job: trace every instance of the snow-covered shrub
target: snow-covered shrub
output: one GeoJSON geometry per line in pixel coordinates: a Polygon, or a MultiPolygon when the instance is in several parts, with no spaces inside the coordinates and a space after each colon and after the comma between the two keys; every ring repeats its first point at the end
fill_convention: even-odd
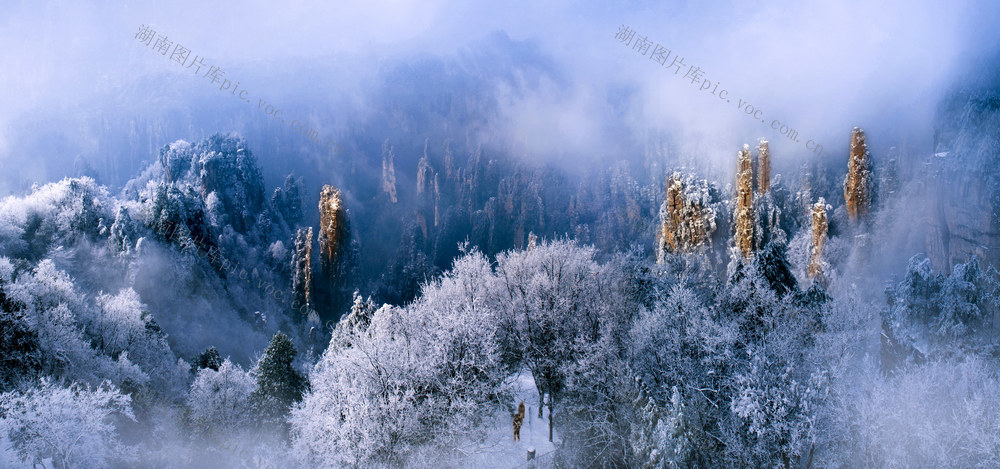
{"type": "Polygon", "coordinates": [[[135,456],[134,451],[119,441],[115,423],[118,418],[134,420],[129,397],[120,393],[116,387],[106,382],[94,388],[80,384],[74,384],[64,387],[44,377],[37,387],[28,389],[23,393],[12,392],[0,395],[0,430],[9,440],[18,457],[24,464],[33,466],[45,460],[51,460],[54,467],[67,469],[76,467],[105,468],[132,460],[135,456]]]}

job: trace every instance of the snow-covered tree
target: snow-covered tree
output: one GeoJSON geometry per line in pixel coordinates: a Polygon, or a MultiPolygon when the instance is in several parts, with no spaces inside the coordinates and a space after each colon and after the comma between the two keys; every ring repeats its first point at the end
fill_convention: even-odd
{"type": "Polygon", "coordinates": [[[134,459],[134,452],[119,441],[115,423],[118,418],[134,420],[129,397],[120,393],[116,387],[106,382],[93,388],[80,384],[73,384],[65,387],[43,377],[38,387],[30,388],[23,393],[11,392],[0,395],[0,430],[9,440],[18,458],[27,464],[36,465],[50,459],[54,467],[65,469],[80,467],[100,468],[117,467],[134,459]]]}
{"type": "Polygon", "coordinates": [[[37,334],[31,329],[22,312],[23,306],[6,295],[5,286],[9,284],[12,267],[9,261],[5,258],[0,257],[0,392],[6,391],[23,381],[34,380],[41,368],[41,355],[38,344],[37,334]]]}
{"type": "Polygon", "coordinates": [[[456,261],[454,270],[439,280],[425,286],[420,300],[405,308],[383,306],[368,317],[369,312],[363,302],[338,324],[330,345],[310,376],[311,390],[292,413],[293,449],[307,466],[371,466],[404,464],[412,449],[419,445],[434,444],[447,454],[450,443],[460,438],[470,438],[479,424],[505,406],[508,397],[505,393],[507,372],[502,365],[494,337],[497,330],[497,311],[490,301],[491,272],[488,261],[480,254],[474,253],[456,261]]]}
{"type": "Polygon", "coordinates": [[[192,365],[192,373],[197,374],[199,370],[207,368],[218,371],[223,361],[221,356],[216,347],[210,346],[207,350],[199,355],[192,365]]]}
{"type": "Polygon", "coordinates": [[[217,371],[210,368],[201,369],[191,386],[187,401],[191,425],[200,433],[230,434],[247,425],[251,417],[250,397],[255,385],[253,377],[239,366],[226,359],[217,371]]]}
{"type": "Polygon", "coordinates": [[[739,275],[733,279],[719,307],[740,325],[740,335],[732,345],[732,352],[722,384],[731,415],[723,415],[721,426],[726,455],[730,463],[746,462],[758,466],[787,466],[807,460],[812,451],[816,436],[816,412],[828,389],[827,377],[820,366],[811,358],[816,334],[822,327],[822,292],[798,293],[782,252],[772,243],[739,275]]]}
{"type": "Polygon", "coordinates": [[[97,306],[96,313],[88,328],[97,348],[112,357],[141,344],[146,333],[149,314],[142,311],[143,307],[138,295],[135,291],[129,288],[121,291],[118,295],[100,295],[97,299],[97,306]]]}
{"type": "Polygon", "coordinates": [[[947,355],[969,352],[980,354],[994,351],[996,331],[1000,324],[1000,275],[993,266],[983,266],[976,257],[967,262],[955,265],[950,275],[944,276],[934,272],[931,262],[926,256],[919,255],[911,258],[904,280],[887,292],[888,306],[884,318],[890,333],[903,349],[894,353],[904,353],[905,348],[914,349],[922,355],[947,355]]]}
{"type": "Polygon", "coordinates": [[[695,449],[696,442],[694,432],[689,424],[683,399],[677,387],[672,388],[668,407],[662,407],[651,397],[644,384],[637,379],[640,389],[635,405],[639,408],[639,416],[633,430],[632,441],[637,463],[644,468],[667,468],[671,469],[695,467],[699,466],[695,449]]]}
{"type": "MultiPolygon", "coordinates": [[[[672,442],[662,430],[657,430],[658,421],[645,422],[642,431],[650,435],[656,434],[657,447],[664,465],[670,460],[668,452],[676,453],[674,443],[683,446],[683,458],[679,456],[673,459],[678,465],[723,466],[722,453],[725,445],[721,443],[724,423],[728,418],[728,410],[724,406],[728,398],[727,377],[737,359],[735,345],[739,338],[737,321],[720,316],[697,294],[685,285],[675,285],[668,295],[651,310],[643,311],[632,327],[631,335],[630,362],[631,368],[648,387],[645,391],[653,406],[661,408],[659,416],[663,419],[671,418],[667,410],[673,407],[674,396],[666,390],[677,390],[678,412],[683,411],[686,432],[692,432],[694,436],[681,442],[672,442]]],[[[642,411],[649,420],[649,408],[642,411]]]]}
{"type": "Polygon", "coordinates": [[[126,382],[144,386],[150,377],[128,359],[128,353],[121,353],[113,357],[93,348],[85,333],[85,325],[94,317],[92,307],[78,291],[69,275],[57,269],[51,260],[42,260],[33,272],[22,274],[11,288],[11,295],[25,307],[25,317],[32,330],[37,332],[44,373],[95,385],[106,379],[120,385],[126,382]]]}
{"type": "Polygon", "coordinates": [[[292,366],[297,353],[293,343],[285,334],[278,332],[272,339],[268,347],[258,362],[253,374],[256,378],[256,387],[250,397],[252,407],[257,415],[263,422],[275,424],[283,423],[291,406],[301,400],[303,394],[308,387],[308,381],[292,366]]]}
{"type": "Polygon", "coordinates": [[[796,362],[762,350],[750,349],[750,367],[734,376],[732,400],[729,404],[739,423],[726,440],[732,460],[748,462],[757,467],[768,467],[797,465],[810,456],[815,440],[815,412],[825,392],[824,376],[820,373],[812,375],[796,362]]]}
{"type": "Polygon", "coordinates": [[[822,454],[824,463],[832,467],[935,467],[947,468],[994,467],[1000,465],[1000,428],[996,423],[1000,418],[1000,381],[995,364],[975,357],[935,360],[923,365],[903,367],[890,375],[882,375],[874,362],[865,367],[860,379],[855,381],[850,392],[839,393],[833,405],[838,417],[830,430],[830,439],[821,443],[837,443],[822,454]]]}
{"type": "Polygon", "coordinates": [[[598,341],[600,330],[597,278],[600,268],[594,259],[595,251],[592,247],[583,247],[569,241],[548,241],[524,251],[511,251],[500,255],[497,260],[497,273],[503,286],[501,293],[508,315],[514,326],[512,331],[521,350],[521,358],[532,372],[540,397],[548,393],[550,415],[557,404],[565,382],[564,367],[578,355],[578,339],[592,343],[598,341]]]}
{"type": "Polygon", "coordinates": [[[149,376],[149,388],[147,394],[162,397],[173,397],[181,394],[186,383],[186,377],[177,367],[177,358],[167,342],[167,336],[160,328],[135,291],[130,288],[125,288],[116,295],[99,295],[96,300],[96,307],[87,327],[88,335],[96,349],[111,357],[120,357],[127,354],[128,359],[142,369],[145,374],[149,376]]]}

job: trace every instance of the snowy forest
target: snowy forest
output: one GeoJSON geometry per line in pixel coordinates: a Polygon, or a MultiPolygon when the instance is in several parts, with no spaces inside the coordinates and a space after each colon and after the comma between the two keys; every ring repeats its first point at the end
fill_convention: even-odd
{"type": "Polygon", "coordinates": [[[199,15],[148,6],[120,10],[22,1],[1,8],[0,36],[14,51],[0,63],[0,214],[0,468],[667,468],[1000,467],[1000,5],[972,1],[950,6],[898,2],[859,19],[862,2],[775,3],[754,11],[738,4],[601,6],[586,2],[502,7],[453,3],[349,2],[335,8],[297,3],[282,13],[269,6],[188,6],[199,15]],[[701,65],[734,96],[729,105],[632,47],[624,25],[701,65]],[[152,44],[166,44],[168,35],[251,91],[252,101],[171,61],[152,44]],[[799,140],[824,144],[817,152],[775,130],[776,117],[798,126],[799,140]],[[737,94],[759,106],[766,120],[736,108],[737,94]],[[64,48],[51,35],[63,29],[75,39],[64,48]],[[258,97],[285,113],[264,113],[258,97]]]}

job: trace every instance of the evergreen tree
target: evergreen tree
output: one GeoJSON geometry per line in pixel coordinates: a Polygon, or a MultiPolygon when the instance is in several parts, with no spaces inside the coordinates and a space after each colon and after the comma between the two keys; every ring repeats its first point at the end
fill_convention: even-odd
{"type": "Polygon", "coordinates": [[[257,380],[257,386],[251,396],[251,404],[258,417],[265,423],[276,423],[283,422],[292,404],[300,401],[308,386],[306,379],[292,365],[297,353],[292,342],[285,334],[278,332],[273,338],[258,363],[255,372],[257,380]]]}
{"type": "Polygon", "coordinates": [[[631,441],[637,464],[644,468],[653,468],[660,467],[663,462],[663,455],[658,446],[656,430],[661,418],[660,411],[644,384],[637,376],[635,380],[640,390],[634,402],[640,420],[634,425],[631,441]]]}
{"type": "Polygon", "coordinates": [[[673,386],[671,396],[671,405],[668,416],[662,423],[663,427],[658,429],[661,433],[663,452],[666,466],[672,468],[696,466],[694,442],[695,438],[686,415],[686,408],[678,388],[673,386]]]}
{"type": "Polygon", "coordinates": [[[883,320],[890,335],[903,347],[892,353],[909,353],[920,351],[914,357],[922,355],[961,355],[969,352],[990,355],[996,350],[994,335],[1000,316],[1000,273],[990,265],[983,267],[975,256],[966,263],[955,265],[950,275],[945,276],[934,271],[931,261],[924,255],[916,255],[910,260],[907,272],[902,282],[887,291],[888,309],[883,311],[883,320]]]}
{"type": "Polygon", "coordinates": [[[192,365],[192,369],[191,370],[193,374],[197,374],[199,370],[209,368],[217,372],[223,361],[217,349],[213,345],[197,357],[192,365]]]}
{"type": "Polygon", "coordinates": [[[15,386],[19,380],[32,380],[41,369],[41,355],[38,345],[37,333],[30,329],[22,313],[23,305],[7,297],[4,287],[4,281],[0,277],[0,392],[9,390],[15,386]]]}
{"type": "Polygon", "coordinates": [[[772,290],[780,297],[782,297],[791,292],[797,291],[797,284],[786,257],[786,246],[780,242],[770,242],[759,252],[755,260],[761,273],[767,281],[772,290]]]}
{"type": "Polygon", "coordinates": [[[672,389],[669,408],[664,408],[657,404],[651,392],[642,381],[637,378],[636,381],[639,386],[638,396],[634,403],[638,409],[639,420],[633,429],[633,448],[637,464],[644,468],[676,468],[699,467],[695,446],[695,436],[686,416],[686,407],[676,385],[672,389]]]}

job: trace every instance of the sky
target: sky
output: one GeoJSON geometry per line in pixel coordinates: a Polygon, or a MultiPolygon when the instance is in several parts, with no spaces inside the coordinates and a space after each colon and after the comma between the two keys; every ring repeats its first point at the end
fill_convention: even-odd
{"type": "MultiPolygon", "coordinates": [[[[282,2],[176,2],[168,7],[148,2],[45,2],[1,0],[0,38],[6,49],[0,61],[0,196],[24,190],[31,182],[49,182],[71,174],[72,155],[84,154],[99,167],[101,144],[92,129],[106,116],[157,111],[158,106],[180,106],[194,116],[207,86],[133,38],[145,24],[226,69],[238,69],[240,84],[265,98],[303,101],[315,106],[334,106],[325,89],[338,89],[349,95],[381,71],[384,63],[422,56],[454,56],[477,46],[483,38],[499,30],[548,56],[563,79],[539,83],[532,93],[506,95],[499,89],[502,116],[494,129],[517,155],[536,160],[604,162],[622,158],[621,139],[643,140],[650,132],[670,132],[687,150],[728,169],[740,144],[769,139],[775,160],[808,158],[807,139],[823,146],[823,157],[846,157],[851,127],[865,127],[873,150],[901,146],[929,152],[933,112],[941,97],[956,84],[977,80],[977,65],[998,58],[1000,3],[985,1],[931,2],[870,2],[852,1],[784,2],[536,2],[394,1],[282,2]],[[623,25],[683,58],[686,66],[677,74],[614,38],[623,25]],[[350,65],[317,88],[298,85],[286,88],[275,77],[346,60],[350,65]],[[151,75],[163,77],[173,86],[170,102],[150,102],[143,86],[151,75]],[[703,77],[727,92],[728,103],[683,76],[695,66],[704,71],[703,77]],[[799,143],[791,141],[770,127],[775,120],[797,130],[799,143]],[[41,138],[61,145],[28,144],[41,138]]],[[[268,119],[258,111],[239,118],[268,119]]],[[[230,129],[197,129],[206,133],[230,129]]]]}

